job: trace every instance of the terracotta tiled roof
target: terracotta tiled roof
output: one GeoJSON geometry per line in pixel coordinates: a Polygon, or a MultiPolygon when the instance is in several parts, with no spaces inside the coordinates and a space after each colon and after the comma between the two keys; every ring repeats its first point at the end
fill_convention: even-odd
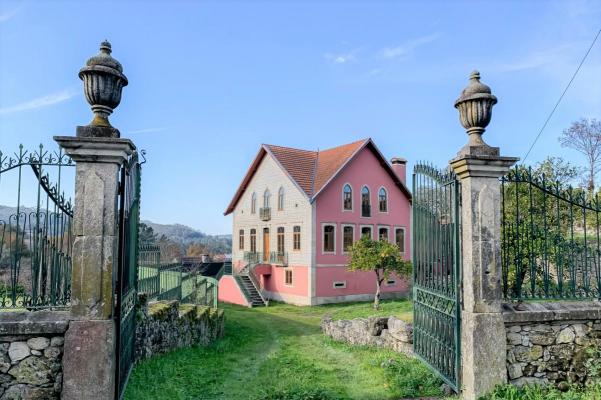
{"type": "Polygon", "coordinates": [[[297,149],[273,145],[264,145],[268,150],[297,184],[308,196],[312,196],[313,184],[313,178],[317,156],[317,152],[297,149]]]}
{"type": "Polygon", "coordinates": [[[249,169],[227,209],[225,215],[231,213],[250,182],[265,154],[271,154],[276,161],[307,196],[311,200],[318,195],[321,191],[353,157],[363,147],[369,147],[380,160],[381,164],[389,173],[395,181],[398,187],[411,199],[411,195],[404,183],[403,184],[373,143],[371,139],[364,139],[358,141],[329,149],[318,151],[305,150],[273,145],[263,145],[249,169]]]}
{"type": "Polygon", "coordinates": [[[369,139],[366,139],[329,149],[321,151],[318,154],[317,166],[315,174],[315,182],[313,195],[319,192],[335,175],[340,169],[353,155],[369,141],[369,139]]]}

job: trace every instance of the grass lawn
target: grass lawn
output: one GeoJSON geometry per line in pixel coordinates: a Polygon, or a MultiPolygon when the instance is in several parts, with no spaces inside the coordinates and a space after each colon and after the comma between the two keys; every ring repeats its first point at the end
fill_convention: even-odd
{"type": "MultiPolygon", "coordinates": [[[[440,395],[440,381],[420,362],[395,352],[377,348],[347,345],[335,342],[321,334],[319,323],[322,315],[329,314],[336,319],[374,315],[368,303],[360,303],[311,307],[297,307],[273,302],[269,307],[251,309],[223,304],[226,314],[226,333],[224,338],[209,346],[182,349],[142,362],[134,368],[127,389],[125,399],[149,399],[298,400],[326,400],[337,399],[386,400],[440,395]]],[[[409,301],[390,301],[382,303],[381,315],[396,315],[406,320],[411,318],[411,306],[409,301]]]]}

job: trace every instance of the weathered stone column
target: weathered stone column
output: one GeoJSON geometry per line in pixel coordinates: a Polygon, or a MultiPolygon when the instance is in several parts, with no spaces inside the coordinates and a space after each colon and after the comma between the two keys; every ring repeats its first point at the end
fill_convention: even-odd
{"type": "Polygon", "coordinates": [[[80,72],[86,96],[96,116],[90,125],[77,127],[77,137],[54,137],[57,142],[76,163],[73,229],[74,240],[72,261],[71,320],[65,336],[63,363],[63,387],[62,400],[83,399],[112,399],[115,395],[115,334],[115,324],[113,318],[114,296],[114,278],[117,269],[119,250],[118,208],[119,172],[121,166],[136,148],[131,141],[119,138],[119,131],[108,124],[108,116],[119,103],[123,84],[116,84],[114,80],[124,78],[120,64],[110,56],[110,43],[102,42],[100,54],[89,59],[86,66],[80,72]]]}
{"type": "Polygon", "coordinates": [[[518,159],[500,156],[499,148],[489,146],[482,139],[482,134],[490,121],[492,108],[497,101],[489,87],[481,83],[479,73],[473,71],[469,84],[454,105],[459,109],[461,122],[469,134],[469,142],[450,163],[461,182],[462,254],[461,374],[462,399],[476,399],[493,389],[495,385],[506,382],[506,336],[501,307],[502,298],[500,245],[501,241],[500,219],[501,197],[499,180],[518,159]]]}

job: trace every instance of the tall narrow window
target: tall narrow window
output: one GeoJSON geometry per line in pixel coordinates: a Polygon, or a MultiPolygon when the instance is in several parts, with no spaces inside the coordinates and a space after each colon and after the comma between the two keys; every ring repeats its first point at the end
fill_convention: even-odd
{"type": "Polygon", "coordinates": [[[256,193],[253,192],[252,196],[251,197],[251,214],[255,214],[256,212],[256,193]]]}
{"type": "Polygon", "coordinates": [[[352,189],[350,185],[346,184],[343,189],[343,210],[348,211],[352,211],[353,207],[352,200],[352,189]]]}
{"type": "Polygon", "coordinates": [[[344,226],[343,231],[343,252],[347,252],[352,245],[354,240],[354,227],[352,226],[344,226]]]}
{"type": "Polygon", "coordinates": [[[380,188],[379,193],[379,211],[382,212],[388,212],[388,205],[387,192],[385,188],[380,188]]]}
{"type": "Polygon", "coordinates": [[[280,187],[278,194],[278,210],[280,211],[284,210],[284,188],[282,187],[280,187]]]}
{"type": "Polygon", "coordinates": [[[361,228],[361,235],[362,237],[366,237],[370,239],[372,239],[372,228],[368,226],[365,226],[361,228]]]}
{"type": "Polygon", "coordinates": [[[405,253],[405,229],[403,228],[396,228],[395,235],[395,240],[396,244],[399,248],[401,253],[405,253]]]}
{"type": "Polygon", "coordinates": [[[296,250],[300,250],[301,248],[301,227],[299,226],[294,226],[293,231],[293,249],[296,250]]]}
{"type": "Polygon", "coordinates": [[[362,217],[370,217],[371,215],[370,194],[369,188],[365,185],[362,189],[361,193],[362,205],[362,217]]]}
{"type": "Polygon", "coordinates": [[[251,229],[250,232],[250,252],[252,253],[256,253],[256,229],[251,229]]]}
{"type": "Polygon", "coordinates": [[[277,250],[279,254],[283,254],[285,250],[284,246],[285,240],[285,234],[284,227],[278,227],[277,230],[277,250]]]}
{"type": "Polygon", "coordinates": [[[335,226],[333,225],[325,225],[323,228],[323,252],[328,252],[332,253],[335,252],[335,226]]]}
{"type": "Polygon", "coordinates": [[[244,230],[242,229],[240,230],[239,231],[239,250],[244,250],[244,230]]]}
{"type": "Polygon", "coordinates": [[[285,285],[291,286],[293,283],[292,269],[286,269],[285,272],[285,285]]]}
{"type": "Polygon", "coordinates": [[[270,206],[270,193],[268,189],[266,189],[263,195],[263,207],[265,208],[269,208],[270,206]]]}
{"type": "Polygon", "coordinates": [[[389,229],[386,227],[380,227],[378,232],[378,236],[379,240],[388,241],[389,239],[389,229]]]}

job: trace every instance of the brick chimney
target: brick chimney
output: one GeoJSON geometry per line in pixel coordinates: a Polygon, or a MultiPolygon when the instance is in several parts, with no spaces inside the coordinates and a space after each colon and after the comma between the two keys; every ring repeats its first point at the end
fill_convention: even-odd
{"type": "Polygon", "coordinates": [[[403,183],[406,183],[406,166],[407,160],[401,157],[395,157],[391,159],[391,163],[393,171],[394,171],[403,183]]]}

